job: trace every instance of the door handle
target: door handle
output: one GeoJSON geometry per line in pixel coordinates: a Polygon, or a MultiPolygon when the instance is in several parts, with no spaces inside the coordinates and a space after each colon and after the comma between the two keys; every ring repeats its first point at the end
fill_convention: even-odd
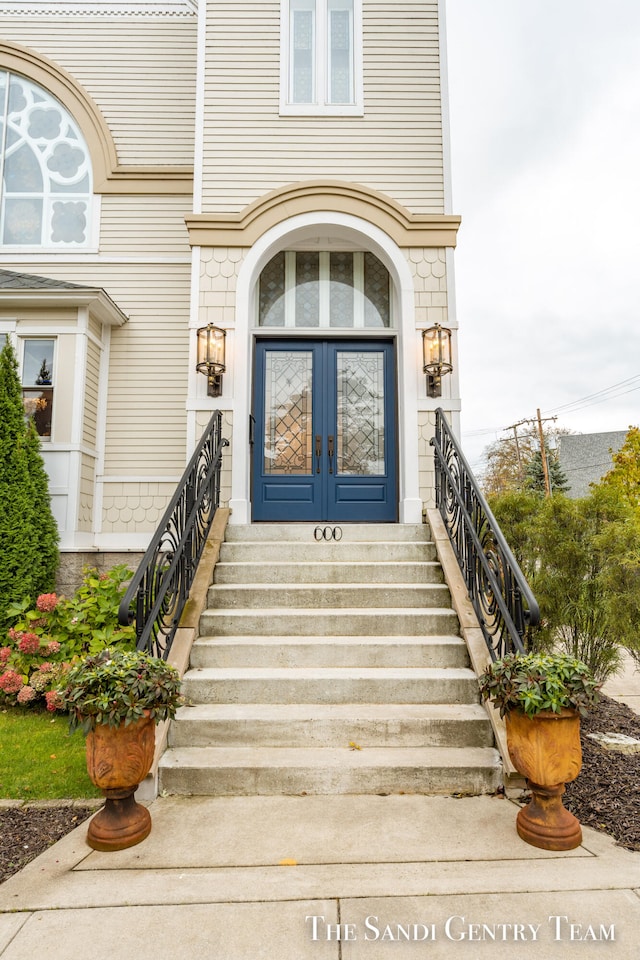
{"type": "Polygon", "coordinates": [[[335,436],[331,435],[327,437],[328,446],[329,474],[333,474],[333,468],[334,446],[334,437],[335,436]]]}
{"type": "Polygon", "coordinates": [[[249,417],[249,446],[253,447],[255,439],[255,427],[256,421],[254,416],[250,414],[249,417]]]}
{"type": "Polygon", "coordinates": [[[316,474],[320,474],[321,470],[322,443],[322,439],[321,435],[315,435],[315,445],[316,467],[316,474]]]}

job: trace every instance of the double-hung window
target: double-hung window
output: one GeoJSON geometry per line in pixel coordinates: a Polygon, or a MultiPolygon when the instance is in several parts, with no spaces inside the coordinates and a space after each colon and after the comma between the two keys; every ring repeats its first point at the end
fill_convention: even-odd
{"type": "Polygon", "coordinates": [[[281,113],[292,115],[320,114],[345,115],[357,115],[363,113],[361,47],[361,0],[282,0],[282,48],[281,113]]]}

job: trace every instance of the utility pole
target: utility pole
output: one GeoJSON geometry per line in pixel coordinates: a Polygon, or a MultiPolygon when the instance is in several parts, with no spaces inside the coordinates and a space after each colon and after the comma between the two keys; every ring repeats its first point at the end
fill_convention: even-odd
{"type": "Polygon", "coordinates": [[[540,408],[537,408],[537,421],[540,444],[541,459],[545,486],[546,497],[551,497],[551,487],[546,453],[540,408]]]}
{"type": "Polygon", "coordinates": [[[527,420],[522,420],[504,429],[513,431],[515,443],[518,465],[518,470],[521,482],[523,480],[524,474],[518,435],[517,431],[518,427],[528,422],[527,420]]]}

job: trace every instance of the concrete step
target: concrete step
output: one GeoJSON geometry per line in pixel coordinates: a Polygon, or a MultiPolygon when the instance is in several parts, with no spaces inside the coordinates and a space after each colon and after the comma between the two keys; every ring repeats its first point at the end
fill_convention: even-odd
{"type": "Polygon", "coordinates": [[[430,528],[425,524],[401,524],[323,523],[319,524],[313,523],[257,523],[253,524],[228,524],[225,534],[225,541],[230,543],[241,541],[270,541],[279,543],[283,541],[316,542],[316,531],[339,529],[340,543],[348,543],[364,541],[407,541],[412,543],[430,540],[430,528]]]}
{"type": "Polygon", "coordinates": [[[271,637],[200,637],[191,648],[191,668],[276,667],[466,667],[469,663],[466,645],[460,637],[453,636],[405,637],[352,637],[346,636],[316,637],[278,636],[271,637]]]}
{"type": "Polygon", "coordinates": [[[442,567],[437,563],[408,561],[396,562],[333,562],[329,561],[283,562],[272,559],[261,562],[220,562],[215,566],[214,584],[248,584],[275,583],[284,584],[307,583],[364,583],[391,584],[396,583],[413,584],[439,583],[443,581],[442,567]]]}
{"type": "Polygon", "coordinates": [[[196,703],[349,703],[353,704],[376,703],[449,703],[449,704],[478,702],[478,681],[472,670],[464,668],[337,667],[289,668],[203,668],[189,669],[183,679],[183,690],[186,697],[196,703]]]}
{"type": "Polygon", "coordinates": [[[309,541],[225,541],[221,546],[220,558],[222,562],[264,562],[271,563],[284,561],[294,563],[319,562],[341,562],[345,563],[435,561],[436,557],[435,545],[430,541],[374,541],[329,543],[309,541]]]}
{"type": "Polygon", "coordinates": [[[423,747],[427,746],[488,747],[493,746],[493,736],[486,710],[478,704],[225,704],[215,703],[180,708],[170,734],[170,745],[174,747],[223,746],[245,747],[250,744],[256,747],[345,747],[353,743],[364,749],[373,746],[423,747]]]}
{"type": "Polygon", "coordinates": [[[304,584],[223,584],[210,587],[208,594],[209,608],[213,610],[286,607],[293,609],[324,608],[339,609],[365,607],[426,608],[447,606],[450,601],[449,588],[443,583],[417,584],[391,584],[343,583],[339,585],[326,583],[304,584]]]}
{"type": "Polygon", "coordinates": [[[200,618],[200,636],[229,636],[248,635],[271,636],[283,635],[294,636],[402,636],[455,635],[458,631],[458,618],[451,608],[415,608],[408,610],[404,608],[343,608],[334,610],[322,608],[291,609],[284,606],[259,610],[206,610],[200,618]]]}
{"type": "Polygon", "coordinates": [[[381,794],[385,793],[460,794],[479,794],[495,791],[500,782],[501,767],[498,752],[491,748],[377,747],[359,750],[345,748],[270,748],[261,746],[239,748],[217,747],[172,748],[163,755],[160,767],[160,788],[174,794],[229,796],[288,794],[381,794]]]}

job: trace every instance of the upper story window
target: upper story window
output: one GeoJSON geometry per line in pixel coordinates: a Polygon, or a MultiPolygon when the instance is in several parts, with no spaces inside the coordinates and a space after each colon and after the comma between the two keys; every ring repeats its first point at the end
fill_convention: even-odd
{"type": "Polygon", "coordinates": [[[272,258],[262,271],[259,284],[259,325],[265,327],[326,328],[387,328],[391,326],[390,303],[390,278],[387,269],[375,255],[369,252],[342,252],[282,251],[272,258]]]}
{"type": "Polygon", "coordinates": [[[78,126],[63,105],[44,89],[21,76],[0,70],[0,247],[32,247],[56,249],[85,248],[90,244],[90,220],[92,201],[92,182],[90,158],[87,146],[78,126]]]}
{"type": "Polygon", "coordinates": [[[361,70],[361,0],[283,0],[282,13],[282,46],[281,113],[290,115],[319,114],[361,114],[363,110],[361,70]]]}

